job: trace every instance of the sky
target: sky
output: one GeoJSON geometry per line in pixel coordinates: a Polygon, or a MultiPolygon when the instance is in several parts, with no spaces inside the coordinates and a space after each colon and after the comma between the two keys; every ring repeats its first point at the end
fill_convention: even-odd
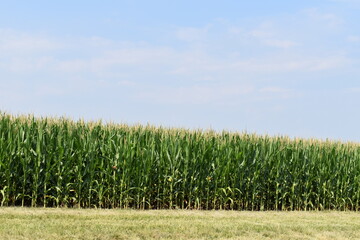
{"type": "Polygon", "coordinates": [[[0,110],[13,114],[31,114],[54,117],[65,116],[69,118],[133,124],[151,124],[157,126],[210,129],[307,138],[316,138],[360,142],[360,0],[329,0],[275,1],[205,0],[167,0],[97,1],[85,0],[69,1],[26,0],[0,1],[0,110]]]}

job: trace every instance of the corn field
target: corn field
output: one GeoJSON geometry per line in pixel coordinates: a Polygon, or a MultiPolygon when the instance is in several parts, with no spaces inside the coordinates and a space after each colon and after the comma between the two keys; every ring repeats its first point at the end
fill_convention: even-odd
{"type": "Polygon", "coordinates": [[[95,122],[74,121],[63,118],[36,118],[32,116],[15,116],[0,112],[0,206],[83,207],[153,209],[218,209],[241,210],[360,210],[360,144],[263,136],[258,136],[254,134],[175,129],[147,126],[133,126],[95,122]]]}

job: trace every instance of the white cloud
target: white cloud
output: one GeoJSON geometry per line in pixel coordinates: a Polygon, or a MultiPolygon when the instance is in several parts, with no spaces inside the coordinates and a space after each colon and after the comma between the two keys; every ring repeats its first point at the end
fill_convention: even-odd
{"type": "Polygon", "coordinates": [[[347,41],[349,42],[358,43],[360,42],[360,36],[357,36],[351,35],[347,37],[347,41]]]}
{"type": "Polygon", "coordinates": [[[350,88],[346,89],[346,92],[353,93],[360,93],[360,87],[353,87],[355,88],[350,88]]]}
{"type": "Polygon", "coordinates": [[[174,56],[173,50],[169,48],[165,47],[152,47],[150,46],[146,47],[138,46],[140,47],[135,47],[119,49],[111,51],[106,48],[100,53],[96,55],[89,58],[67,60],[59,61],[54,67],[57,71],[72,72],[81,72],[86,71],[99,73],[105,71],[117,71],[109,68],[123,67],[128,66],[137,66],[141,68],[144,68],[156,65],[165,65],[171,61],[174,56]]]}
{"type": "MultiPolygon", "coordinates": [[[[311,74],[315,72],[335,71],[347,65],[351,60],[332,49],[325,48],[324,52],[313,53],[314,46],[308,46],[302,43],[302,38],[295,38],[291,31],[275,21],[264,21],[252,27],[247,27],[240,24],[229,27],[208,25],[202,28],[179,28],[174,39],[188,42],[188,46],[179,48],[175,45],[154,45],[142,42],[122,42],[95,36],[84,38],[52,39],[42,36],[31,35],[13,31],[1,31],[0,36],[5,37],[1,40],[0,52],[6,50],[11,55],[1,55],[0,70],[11,71],[16,74],[25,72],[29,75],[28,80],[35,77],[30,75],[41,73],[49,78],[55,77],[61,81],[76,82],[67,86],[44,82],[45,86],[39,92],[47,92],[58,95],[63,93],[62,89],[73,87],[79,91],[83,88],[96,90],[99,86],[110,89],[116,88],[131,89],[136,91],[136,96],[140,99],[166,103],[170,102],[179,103],[207,103],[230,102],[247,95],[254,98],[263,97],[287,97],[294,93],[286,90],[286,83],[293,74],[311,74]],[[277,81],[278,87],[260,87],[272,85],[271,80],[276,75],[282,75],[277,81]],[[197,47],[198,41],[206,40],[208,46],[201,48],[197,47]],[[221,42],[211,41],[214,35],[221,35],[221,42]],[[198,85],[194,86],[195,83],[200,84],[211,84],[208,86],[198,85]],[[143,89],[143,85],[154,90],[143,89]],[[265,49],[266,53],[261,52],[265,49]]],[[[332,22],[336,17],[330,14],[318,15],[319,19],[332,22]]],[[[317,10],[312,10],[311,14],[316,15],[317,10]]],[[[350,40],[359,40],[354,35],[350,40]]]]}
{"type": "Polygon", "coordinates": [[[133,81],[125,80],[120,80],[122,81],[118,81],[117,84],[117,85],[127,87],[134,87],[138,85],[139,84],[134,83],[133,81]]]}
{"type": "Polygon", "coordinates": [[[25,33],[8,29],[0,29],[0,52],[2,55],[7,54],[25,54],[32,53],[49,51],[59,49],[63,47],[63,44],[47,37],[30,33],[25,33]]]}
{"type": "Polygon", "coordinates": [[[206,85],[196,85],[185,87],[166,87],[143,89],[137,92],[136,98],[143,101],[164,104],[190,104],[194,105],[201,104],[210,104],[218,106],[238,106],[246,102],[271,101],[275,99],[283,100],[284,99],[296,98],[300,96],[299,92],[291,89],[280,87],[257,87],[251,84],[229,84],[228,83],[221,85],[217,84],[213,85],[210,84],[206,85]]]}
{"type": "Polygon", "coordinates": [[[339,27],[345,23],[345,21],[339,16],[333,13],[324,13],[319,10],[316,8],[313,8],[305,10],[305,12],[310,19],[315,22],[321,22],[327,27],[331,28],[335,28],[339,27]]]}
{"type": "Polygon", "coordinates": [[[336,2],[345,3],[356,4],[360,4],[360,0],[331,0],[329,1],[336,2]]]}
{"type": "Polygon", "coordinates": [[[287,93],[291,90],[279,87],[267,87],[259,89],[260,92],[265,93],[287,93]]]}
{"type": "Polygon", "coordinates": [[[329,56],[329,57],[314,59],[312,63],[309,67],[309,70],[312,71],[321,71],[339,68],[345,66],[351,62],[351,60],[345,57],[341,56],[329,56]]]}
{"type": "Polygon", "coordinates": [[[68,92],[68,90],[54,86],[44,85],[40,85],[42,86],[37,87],[35,91],[35,94],[39,96],[62,96],[67,94],[68,92]]]}
{"type": "Polygon", "coordinates": [[[180,28],[178,29],[175,34],[178,39],[184,41],[189,42],[193,42],[205,39],[206,35],[210,28],[210,25],[207,26],[203,28],[186,27],[180,28]]]}
{"type": "Polygon", "coordinates": [[[274,36],[276,33],[275,26],[274,28],[274,23],[270,21],[262,21],[256,28],[249,31],[249,35],[256,38],[266,39],[274,37],[274,36]]]}
{"type": "Polygon", "coordinates": [[[254,87],[245,85],[227,85],[210,85],[208,86],[200,86],[178,87],[175,88],[167,87],[148,89],[137,93],[137,98],[145,100],[159,103],[174,104],[209,104],[209,103],[222,105],[227,100],[245,96],[252,93],[254,91],[254,87]]]}
{"type": "Polygon", "coordinates": [[[256,28],[250,31],[249,30],[248,36],[255,39],[265,46],[267,46],[279,48],[285,48],[283,49],[289,48],[301,45],[296,41],[291,40],[283,39],[287,37],[285,33],[279,33],[279,29],[277,31],[272,22],[264,22],[261,24],[256,28]]]}
{"type": "Polygon", "coordinates": [[[281,98],[286,99],[293,97],[296,97],[300,94],[291,89],[281,87],[271,86],[269,87],[260,88],[258,91],[259,93],[267,95],[272,98],[277,97],[281,98]]]}
{"type": "Polygon", "coordinates": [[[243,29],[239,27],[233,26],[232,26],[228,28],[227,31],[230,35],[231,34],[238,35],[243,33],[243,29]]]}
{"type": "Polygon", "coordinates": [[[300,44],[294,41],[284,40],[268,39],[269,40],[265,40],[264,42],[266,45],[280,48],[288,48],[296,46],[299,46],[300,44]]]}
{"type": "MultiPolygon", "coordinates": [[[[248,57],[244,56],[234,57],[231,46],[227,50],[221,59],[205,49],[201,50],[190,48],[185,51],[166,46],[154,46],[142,43],[123,44],[102,38],[93,37],[86,39],[74,39],[74,45],[67,45],[66,51],[75,53],[59,59],[56,54],[46,50],[43,55],[38,56],[37,52],[33,53],[29,52],[25,55],[15,53],[10,57],[6,57],[6,61],[1,61],[0,68],[18,73],[25,72],[37,72],[41,71],[58,75],[71,74],[93,74],[97,77],[116,77],[127,78],[135,73],[139,76],[143,75],[143,79],[147,79],[147,74],[152,73],[152,77],[163,74],[184,79],[184,81],[207,81],[218,82],[224,80],[222,76],[226,75],[233,79],[237,76],[242,76],[242,81],[249,82],[246,78],[247,74],[262,73],[281,73],[301,71],[322,71],[342,67],[351,60],[343,56],[337,55],[314,56],[303,54],[296,54],[278,55],[276,51],[270,55],[262,57],[248,57]],[[75,54],[78,48],[82,51],[89,51],[89,56],[79,57],[75,54]],[[95,43],[97,50],[92,52],[92,47],[95,43]]],[[[269,30],[267,34],[254,34],[266,45],[270,45],[279,48],[290,48],[299,44],[289,40],[274,40],[277,35],[269,30]],[[269,36],[275,36],[272,40],[269,36]]],[[[263,30],[267,27],[272,26],[271,24],[262,24],[263,30]]],[[[31,46],[31,44],[25,44],[21,46],[31,46]]],[[[34,39],[33,36],[27,39],[34,39]]],[[[61,42],[60,39],[54,42],[61,42]]],[[[251,47],[255,49],[257,45],[251,47]]]]}
{"type": "Polygon", "coordinates": [[[313,71],[322,71],[332,69],[339,68],[345,65],[351,61],[343,56],[335,56],[313,57],[301,56],[288,57],[286,56],[282,57],[278,57],[240,61],[232,64],[232,68],[240,71],[247,72],[272,73],[280,73],[302,71],[312,72],[313,71]]]}
{"type": "Polygon", "coordinates": [[[69,73],[73,72],[80,72],[88,70],[90,71],[91,69],[89,65],[87,60],[75,59],[71,60],[67,60],[59,61],[53,66],[53,69],[59,72],[69,73]]]}
{"type": "Polygon", "coordinates": [[[44,56],[15,56],[7,59],[7,61],[0,62],[0,70],[2,69],[8,71],[16,73],[22,73],[37,72],[42,71],[48,68],[52,64],[54,60],[52,57],[44,56]]]}

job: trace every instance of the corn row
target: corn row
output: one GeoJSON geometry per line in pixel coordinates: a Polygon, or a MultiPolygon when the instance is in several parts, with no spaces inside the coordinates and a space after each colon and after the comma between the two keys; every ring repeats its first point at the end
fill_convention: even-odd
{"type": "Polygon", "coordinates": [[[36,118],[32,116],[13,116],[0,112],[0,206],[62,207],[160,209],[220,209],[243,210],[360,210],[360,144],[354,143],[298,139],[283,137],[258,136],[253,134],[194,130],[173,129],[149,126],[131,126],[123,124],[103,124],[99,122],[74,121],[63,118],[36,118]]]}

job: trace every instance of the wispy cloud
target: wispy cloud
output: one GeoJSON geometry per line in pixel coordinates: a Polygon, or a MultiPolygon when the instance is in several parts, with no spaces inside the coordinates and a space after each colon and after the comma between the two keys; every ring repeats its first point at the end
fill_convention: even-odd
{"type": "Polygon", "coordinates": [[[281,48],[288,48],[296,46],[299,46],[300,44],[294,41],[285,40],[269,39],[268,39],[263,42],[266,44],[266,45],[281,48]]]}
{"type": "Polygon", "coordinates": [[[349,93],[360,93],[360,87],[352,87],[354,88],[350,88],[346,89],[346,92],[349,93]]]}
{"type": "Polygon", "coordinates": [[[119,49],[115,49],[111,51],[109,48],[104,48],[102,52],[87,58],[75,59],[66,60],[58,62],[56,67],[58,71],[73,72],[87,71],[92,72],[98,72],[110,70],[110,68],[122,66],[122,67],[129,66],[138,66],[142,68],[153,65],[162,64],[166,65],[166,60],[169,61],[172,55],[172,50],[166,47],[140,47],[135,47],[119,49]]]}
{"type": "MultiPolygon", "coordinates": [[[[42,80],[44,86],[38,89],[37,94],[43,95],[47,92],[56,95],[67,94],[70,90],[94,92],[99,89],[106,89],[113,91],[117,89],[128,89],[133,99],[146,102],[189,104],[230,104],[241,102],[246,96],[250,99],[286,98],[294,95],[294,91],[290,91],[287,85],[292,76],[308,74],[307,76],[317,72],[329,74],[350,64],[352,60],[337,49],[333,50],[331,46],[325,46],[322,52],[316,51],[316,46],[308,46],[304,34],[293,31],[298,22],[283,26],[284,19],[257,21],[249,27],[243,24],[220,21],[207,24],[203,27],[180,27],[169,32],[175,42],[183,41],[187,43],[179,47],[175,44],[152,44],[148,42],[125,42],[98,36],[82,37],[53,38],[8,30],[0,32],[1,39],[0,53],[8,53],[1,56],[0,70],[13,74],[40,75],[44,78],[57,79],[51,82],[42,80]],[[198,48],[198,42],[207,42],[203,47],[198,48]],[[268,87],[274,84],[271,79],[276,79],[276,87],[268,87]]],[[[323,13],[316,9],[311,9],[301,13],[305,17],[315,19],[330,26],[342,24],[342,19],[333,14],[323,13]]],[[[348,41],[358,41],[357,36],[350,36],[348,41]]],[[[310,81],[305,78],[297,81],[310,81]]]]}
{"type": "Polygon", "coordinates": [[[302,56],[293,58],[284,56],[286,57],[275,57],[271,59],[267,58],[263,59],[257,59],[245,61],[240,61],[232,65],[234,69],[238,69],[242,71],[253,72],[276,73],[292,72],[303,71],[307,71],[311,72],[316,71],[322,71],[341,67],[347,64],[350,60],[342,56],[307,57],[302,56]]]}
{"type": "Polygon", "coordinates": [[[266,87],[258,89],[258,92],[261,94],[266,96],[269,100],[276,98],[284,99],[297,98],[301,95],[299,92],[293,89],[286,88],[282,87],[272,86],[268,86],[270,87],[266,87]]]}
{"type": "MultiPolygon", "coordinates": [[[[90,80],[96,78],[108,78],[113,79],[118,78],[117,82],[125,81],[146,81],[150,75],[157,82],[171,82],[171,79],[178,79],[182,82],[201,81],[209,81],[215,83],[234,81],[240,81],[248,83],[259,74],[276,74],[296,72],[309,72],[331,70],[342,67],[352,61],[342,54],[325,54],[321,56],[302,54],[296,52],[284,54],[280,54],[276,51],[259,57],[243,56],[233,57],[232,47],[226,48],[221,57],[212,54],[212,49],[203,49],[189,48],[184,51],[173,46],[154,46],[150,44],[138,43],[126,44],[103,38],[92,37],[85,39],[74,39],[73,44],[64,49],[69,54],[59,58],[59,53],[43,49],[42,55],[37,52],[18,53],[14,52],[12,56],[5,57],[6,61],[0,62],[0,69],[17,73],[31,73],[42,72],[49,75],[54,74],[65,78],[84,75],[85,79],[92,73],[90,80]],[[78,57],[77,51],[83,52],[90,51],[84,57],[78,57]],[[92,51],[91,46],[96,46],[96,51],[92,51]],[[165,80],[166,76],[170,79],[165,80]]],[[[272,33],[266,34],[253,34],[267,45],[272,45],[278,48],[290,48],[298,44],[294,42],[275,40],[268,38],[276,35],[272,33]]],[[[32,45],[28,44],[21,47],[27,46],[32,50],[32,45]]],[[[251,46],[256,51],[257,45],[251,46]]],[[[59,38],[56,42],[62,42],[59,38]]]]}
{"type": "Polygon", "coordinates": [[[209,25],[203,28],[185,27],[179,28],[176,32],[175,34],[178,39],[184,41],[188,42],[192,42],[202,40],[206,37],[206,35],[209,30],[211,26],[209,25]]]}
{"type": "Polygon", "coordinates": [[[346,3],[355,4],[360,4],[360,0],[329,0],[332,2],[346,3]]]}
{"type": "Polygon", "coordinates": [[[360,41],[360,36],[351,35],[349,36],[345,39],[349,42],[355,43],[359,43],[360,41]]]}
{"type": "Polygon", "coordinates": [[[0,29],[0,52],[2,55],[23,54],[29,54],[29,53],[33,54],[41,52],[45,52],[62,48],[64,46],[60,42],[50,38],[46,36],[37,35],[32,33],[21,32],[9,29],[0,29]]]}
{"type": "Polygon", "coordinates": [[[230,86],[222,85],[209,85],[205,86],[197,85],[186,87],[178,87],[174,88],[170,87],[158,88],[153,88],[152,91],[142,91],[137,94],[138,98],[159,103],[166,104],[206,104],[227,105],[228,101],[227,100],[245,96],[252,93],[255,89],[251,86],[241,85],[230,86]]]}
{"type": "Polygon", "coordinates": [[[274,23],[268,21],[262,23],[256,28],[250,31],[247,35],[251,37],[258,41],[262,44],[267,46],[286,49],[289,48],[301,45],[299,42],[292,40],[284,39],[287,35],[283,33],[279,33],[279,30],[276,30],[274,23]]]}
{"type": "Polygon", "coordinates": [[[331,28],[337,28],[343,25],[345,22],[343,18],[333,13],[323,12],[316,8],[313,8],[305,10],[305,12],[309,18],[313,20],[315,22],[319,22],[323,23],[324,26],[331,28]]]}

